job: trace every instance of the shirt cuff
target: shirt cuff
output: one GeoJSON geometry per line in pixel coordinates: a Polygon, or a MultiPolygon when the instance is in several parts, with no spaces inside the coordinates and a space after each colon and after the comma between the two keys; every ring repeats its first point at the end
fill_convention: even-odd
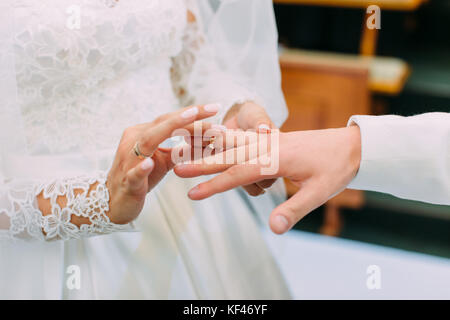
{"type": "MultiPolygon", "coordinates": [[[[361,159],[359,171],[355,177],[347,187],[350,189],[380,191],[385,190],[385,186],[391,184],[390,177],[396,176],[388,173],[396,169],[387,165],[385,159],[386,155],[395,155],[400,150],[395,150],[399,147],[395,142],[391,142],[395,134],[387,124],[386,116],[371,116],[357,115],[351,117],[348,122],[348,126],[356,125],[359,126],[361,135],[361,159]]],[[[389,116],[389,118],[398,118],[398,116],[389,116]]]]}

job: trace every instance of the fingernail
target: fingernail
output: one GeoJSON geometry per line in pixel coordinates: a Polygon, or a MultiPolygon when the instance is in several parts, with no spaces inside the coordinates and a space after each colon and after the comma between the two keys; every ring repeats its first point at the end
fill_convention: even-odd
{"type": "Polygon", "coordinates": [[[280,233],[284,233],[288,231],[289,227],[289,223],[287,219],[285,217],[281,215],[277,215],[274,220],[274,225],[276,230],[280,233]]]}
{"type": "Polygon", "coordinates": [[[258,131],[266,132],[270,132],[271,128],[266,124],[261,124],[262,125],[259,125],[258,129],[260,130],[258,131]]]}
{"type": "Polygon", "coordinates": [[[154,166],[154,162],[151,158],[147,158],[142,162],[141,167],[141,169],[145,171],[146,171],[153,167],[154,166]]]}
{"type": "Polygon", "coordinates": [[[222,131],[225,132],[227,131],[227,127],[223,125],[215,124],[214,124],[210,127],[214,130],[222,131]]]}
{"type": "Polygon", "coordinates": [[[197,186],[195,187],[188,192],[188,196],[191,197],[195,196],[198,192],[199,190],[199,186],[197,186]]]}
{"type": "Polygon", "coordinates": [[[210,113],[216,113],[221,109],[221,105],[216,103],[217,104],[209,104],[204,106],[204,110],[210,113]]]}
{"type": "Polygon", "coordinates": [[[191,108],[185,111],[181,114],[181,117],[187,119],[187,118],[191,118],[198,114],[199,112],[198,108],[196,107],[192,107],[194,108],[191,108]]]}

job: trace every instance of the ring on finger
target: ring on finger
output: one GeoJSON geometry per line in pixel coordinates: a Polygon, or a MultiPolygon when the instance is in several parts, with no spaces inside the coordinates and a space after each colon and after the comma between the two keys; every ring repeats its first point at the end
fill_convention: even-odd
{"type": "Polygon", "coordinates": [[[212,137],[209,142],[210,142],[208,146],[206,147],[212,150],[214,150],[215,149],[215,145],[214,145],[217,138],[216,137],[212,137]]]}
{"type": "Polygon", "coordinates": [[[153,152],[151,155],[146,155],[142,153],[139,146],[139,142],[136,142],[133,148],[133,153],[141,160],[143,160],[147,158],[151,158],[153,156],[153,152]]]}

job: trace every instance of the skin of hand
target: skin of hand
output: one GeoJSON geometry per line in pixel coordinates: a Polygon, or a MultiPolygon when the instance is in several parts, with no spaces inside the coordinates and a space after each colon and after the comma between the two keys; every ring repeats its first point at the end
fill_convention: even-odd
{"type": "MultiPolygon", "coordinates": [[[[359,169],[361,158],[361,136],[359,127],[353,126],[347,128],[280,133],[279,140],[279,169],[273,176],[261,176],[261,164],[248,164],[250,159],[247,154],[243,162],[236,164],[213,164],[206,162],[199,162],[180,164],[174,168],[176,174],[181,177],[192,177],[220,173],[212,179],[193,188],[189,193],[189,197],[194,200],[201,200],[231,189],[260,181],[265,177],[271,179],[279,177],[287,177],[300,189],[296,194],[273,210],[269,222],[272,231],[277,234],[283,234],[289,230],[306,215],[345,189],[356,175],[359,169]]],[[[225,150],[224,153],[236,152],[236,148],[225,150]]],[[[247,146],[238,146],[239,149],[247,146]]]]}
{"type": "MultiPolygon", "coordinates": [[[[267,114],[264,108],[253,102],[248,102],[243,104],[233,106],[228,112],[223,121],[223,125],[229,129],[256,130],[256,131],[267,132],[273,129],[278,129],[267,114]]],[[[244,186],[243,187],[250,196],[258,196],[265,193],[265,189],[270,188],[276,181],[276,179],[263,179],[260,181],[244,186]]]]}
{"type": "MultiPolygon", "coordinates": [[[[188,107],[175,112],[163,115],[149,123],[141,124],[125,129],[118,147],[112,167],[109,172],[106,184],[110,194],[110,210],[107,214],[112,222],[118,224],[126,224],[134,220],[140,213],[144,205],[147,193],[157,185],[161,180],[173,167],[171,156],[172,149],[165,149],[157,147],[171,136],[176,129],[185,128],[190,131],[194,121],[204,119],[215,115],[219,110],[219,105],[200,106],[188,107]],[[142,160],[133,153],[133,147],[138,141],[140,150],[144,154],[153,156],[142,160]]],[[[39,207],[43,215],[51,214],[52,208],[49,200],[44,198],[42,194],[37,197],[39,207]]],[[[87,218],[73,216],[71,222],[78,226],[82,224],[90,224],[87,218]]],[[[64,207],[66,203],[65,197],[60,197],[56,200],[60,206],[64,207]]],[[[90,190],[94,190],[97,185],[93,185],[90,190]]]]}

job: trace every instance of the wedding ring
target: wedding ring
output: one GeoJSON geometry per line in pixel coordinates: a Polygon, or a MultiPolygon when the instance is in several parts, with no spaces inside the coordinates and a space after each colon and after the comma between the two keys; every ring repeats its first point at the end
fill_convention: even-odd
{"type": "Polygon", "coordinates": [[[133,153],[141,160],[145,160],[143,159],[149,158],[153,156],[153,154],[150,155],[146,155],[141,152],[139,146],[139,142],[136,142],[133,148],[133,153]]]}
{"type": "Polygon", "coordinates": [[[215,148],[215,145],[214,144],[217,138],[216,137],[212,137],[210,140],[210,144],[206,147],[208,148],[212,150],[216,149],[215,148]]]}

